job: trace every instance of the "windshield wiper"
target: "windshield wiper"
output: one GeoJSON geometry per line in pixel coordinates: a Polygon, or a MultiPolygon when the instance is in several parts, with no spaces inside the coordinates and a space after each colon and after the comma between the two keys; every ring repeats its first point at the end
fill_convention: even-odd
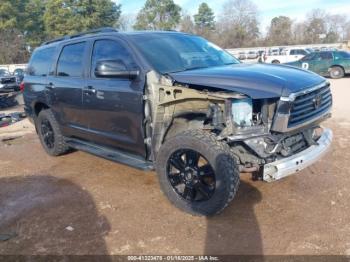
{"type": "Polygon", "coordinates": [[[208,68],[208,66],[198,66],[194,67],[187,68],[183,71],[188,71],[192,70],[201,69],[208,68]]]}
{"type": "Polygon", "coordinates": [[[198,69],[208,68],[207,66],[203,67],[197,66],[199,67],[194,67],[186,68],[179,70],[167,72],[165,74],[177,73],[187,71],[198,69]]]}

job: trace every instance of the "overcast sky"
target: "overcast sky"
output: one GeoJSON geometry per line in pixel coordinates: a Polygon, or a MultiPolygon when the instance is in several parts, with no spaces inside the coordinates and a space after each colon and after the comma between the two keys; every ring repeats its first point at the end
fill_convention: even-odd
{"type": "MultiPolygon", "coordinates": [[[[281,15],[288,16],[295,20],[299,21],[303,20],[307,12],[315,8],[321,8],[333,14],[345,14],[349,15],[350,11],[350,0],[278,0],[252,0],[258,7],[260,15],[261,30],[264,31],[273,17],[281,15]]],[[[216,16],[222,11],[222,5],[228,0],[216,0],[212,1],[204,0],[174,0],[174,2],[181,6],[182,9],[193,15],[197,12],[198,7],[200,3],[205,2],[213,9],[216,16]]],[[[122,10],[124,14],[136,14],[143,6],[146,0],[113,0],[117,3],[122,4],[122,10]]]]}

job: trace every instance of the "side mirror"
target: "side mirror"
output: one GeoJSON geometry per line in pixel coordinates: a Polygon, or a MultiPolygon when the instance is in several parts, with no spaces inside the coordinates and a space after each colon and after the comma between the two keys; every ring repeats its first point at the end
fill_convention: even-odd
{"type": "Polygon", "coordinates": [[[105,78],[121,78],[134,79],[139,76],[139,71],[137,70],[128,70],[125,64],[120,60],[102,60],[97,62],[95,70],[95,76],[105,78]]]}

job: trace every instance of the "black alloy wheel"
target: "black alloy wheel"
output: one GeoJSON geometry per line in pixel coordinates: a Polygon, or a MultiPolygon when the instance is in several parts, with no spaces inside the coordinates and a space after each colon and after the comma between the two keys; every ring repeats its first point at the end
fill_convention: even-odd
{"type": "Polygon", "coordinates": [[[179,196],[187,201],[193,202],[206,201],[212,197],[215,191],[216,183],[214,171],[209,162],[199,153],[191,149],[181,149],[174,152],[170,157],[167,164],[167,176],[173,189],[179,196]]]}
{"type": "Polygon", "coordinates": [[[41,123],[41,134],[43,138],[43,141],[45,145],[48,149],[50,149],[54,148],[55,144],[55,138],[53,129],[50,123],[47,119],[44,119],[41,123]]]}

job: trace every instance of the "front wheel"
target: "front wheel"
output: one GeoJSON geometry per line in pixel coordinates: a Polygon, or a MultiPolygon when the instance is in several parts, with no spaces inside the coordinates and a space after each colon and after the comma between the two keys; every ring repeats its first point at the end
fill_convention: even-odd
{"type": "Polygon", "coordinates": [[[342,68],[338,66],[335,66],[331,68],[330,71],[330,77],[334,79],[338,79],[344,77],[344,72],[343,68],[342,68]]]}
{"type": "Polygon", "coordinates": [[[239,186],[239,171],[231,155],[229,146],[217,140],[213,134],[199,130],[190,130],[179,134],[167,140],[162,146],[159,151],[156,163],[156,167],[159,178],[161,189],[172,203],[183,211],[196,215],[213,215],[218,213],[224,209],[234,197],[239,186]]]}
{"type": "Polygon", "coordinates": [[[280,61],[278,60],[274,60],[273,59],[272,64],[280,64],[280,61]]]}

